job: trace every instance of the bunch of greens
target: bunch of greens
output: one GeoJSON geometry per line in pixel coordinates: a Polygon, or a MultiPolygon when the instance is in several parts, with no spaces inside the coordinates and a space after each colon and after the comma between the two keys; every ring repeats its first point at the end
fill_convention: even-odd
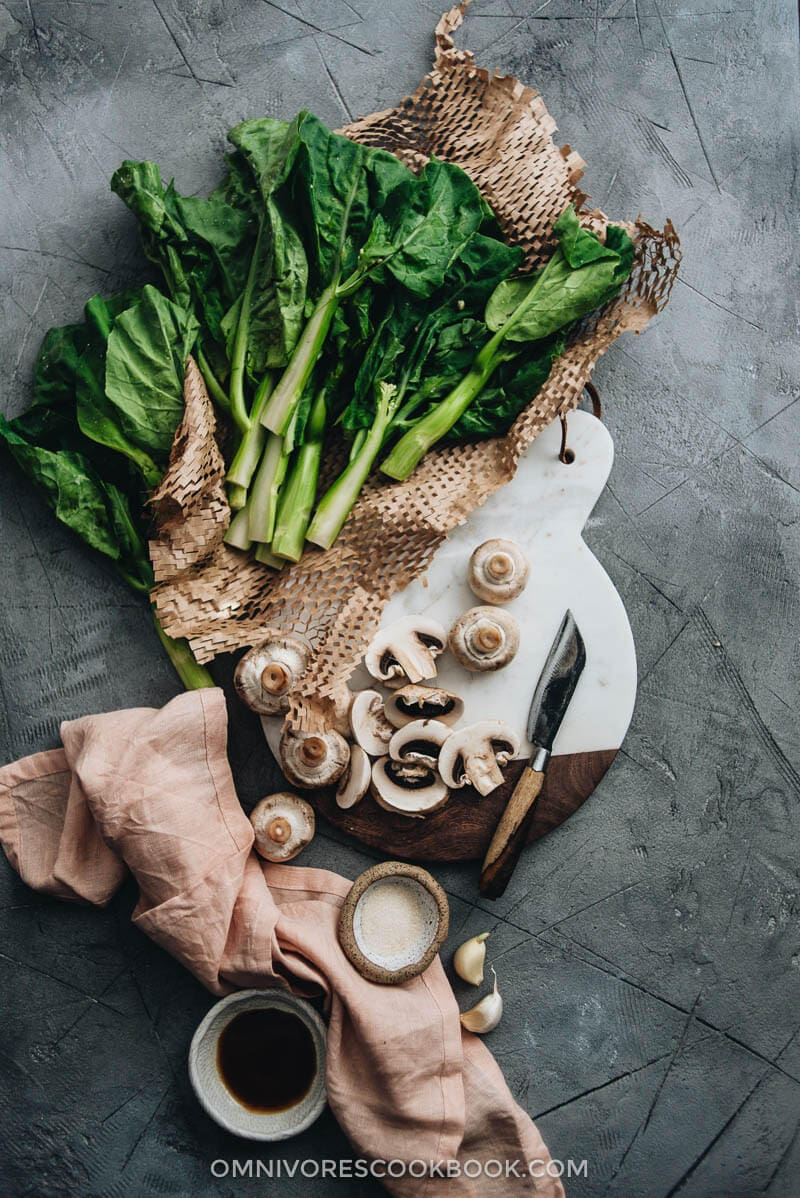
{"type": "Polygon", "coordinates": [[[632,267],[633,245],[624,230],[610,226],[605,244],[581,227],[573,208],[567,208],[555,226],[559,247],[541,270],[529,277],[506,278],[517,263],[512,249],[476,234],[452,268],[436,301],[422,313],[402,301],[392,306],[366,353],[353,398],[343,416],[346,429],[369,429],[357,454],[321,501],[308,532],[309,541],[327,549],[336,539],[378,454],[394,438],[394,445],[379,468],[393,480],[407,479],[426,452],[443,439],[502,435],[548,377],[554,360],[562,353],[569,328],[617,293],[632,267]]]}
{"type": "Polygon", "coordinates": [[[427,450],[444,438],[501,435],[544,382],[574,323],[610,299],[630,272],[634,248],[624,231],[611,226],[604,243],[581,227],[573,209],[567,208],[555,227],[560,246],[542,270],[529,277],[512,277],[522,254],[503,242],[491,212],[468,177],[454,165],[432,159],[416,176],[394,157],[332,133],[305,111],[290,124],[262,118],[233,128],[226,180],[207,200],[180,196],[151,163],[124,163],[111,184],[138,217],[147,255],[160,266],[172,298],[192,310],[200,326],[197,356],[216,401],[231,412],[238,439],[228,471],[228,496],[234,515],[226,540],[274,567],[301,557],[306,539],[326,549],[334,542],[376,462],[390,478],[406,479],[427,450]],[[325,444],[343,436],[350,442],[345,470],[317,503],[319,470],[325,444]]]}
{"type": "MultiPolygon", "coordinates": [[[[147,594],[155,581],[147,552],[144,503],[162,476],[183,408],[183,378],[186,358],[199,331],[193,315],[147,285],[140,292],[117,295],[106,301],[97,295],[86,303],[84,322],[50,330],[41,347],[35,368],[33,405],[21,416],[9,422],[0,416],[0,437],[19,466],[39,487],[58,519],[111,562],[124,581],[136,591],[147,594]]],[[[154,614],[157,633],[186,688],[213,686],[210,674],[195,661],[186,642],[173,640],[165,634],[154,614]]]]}
{"type": "MultiPolygon", "coordinates": [[[[164,287],[87,302],[84,323],[50,331],[37,361],[34,404],[21,418],[0,424],[0,435],[24,470],[41,486],[59,518],[112,560],[129,584],[146,592],[154,581],[146,553],[144,503],[163,473],[181,410],[185,358],[192,352],[228,425],[228,496],[233,515],[225,540],[275,568],[300,558],[307,541],[326,548],[333,544],[376,463],[388,478],[406,479],[426,452],[438,442],[503,434],[546,379],[575,324],[618,292],[631,268],[634,249],[624,230],[610,226],[604,242],[583,228],[570,207],[555,225],[558,247],[542,269],[528,277],[516,275],[522,252],[504,243],[493,215],[469,177],[456,166],[433,159],[416,175],[392,155],[334,134],[307,111],[291,122],[253,119],[232,129],[224,179],[208,198],[181,195],[152,162],[123,162],[110,185],[136,216],[145,255],[161,272],[164,287]],[[336,443],[345,447],[346,466],[321,498],[317,495],[323,453],[336,443]]],[[[187,686],[204,683],[186,648],[166,642],[187,686]]]]}

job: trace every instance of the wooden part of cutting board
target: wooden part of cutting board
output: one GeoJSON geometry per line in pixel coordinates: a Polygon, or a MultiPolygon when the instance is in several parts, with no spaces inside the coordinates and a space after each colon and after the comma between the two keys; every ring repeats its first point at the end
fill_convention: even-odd
{"type": "MultiPolygon", "coordinates": [[[[332,794],[320,792],[306,795],[319,814],[339,829],[387,855],[409,861],[458,861],[482,858],[509,796],[525,765],[525,761],[517,760],[507,766],[505,784],[489,796],[481,797],[471,787],[455,792],[446,806],[422,819],[412,819],[383,810],[368,794],[354,809],[343,810],[338,807],[332,794]]],[[[553,757],[550,761],[530,832],[529,842],[540,838],[564,822],[588,799],[616,756],[616,750],[598,750],[553,757]]]]}

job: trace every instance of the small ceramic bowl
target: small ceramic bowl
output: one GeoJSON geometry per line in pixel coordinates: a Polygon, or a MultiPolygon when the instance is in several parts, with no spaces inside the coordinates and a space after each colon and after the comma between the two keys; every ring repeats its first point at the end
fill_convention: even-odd
{"type": "Polygon", "coordinates": [[[192,1039],[189,1055],[189,1075],[196,1096],[208,1115],[218,1124],[235,1135],[255,1141],[279,1141],[295,1136],[309,1127],[320,1115],[326,1104],[326,1028],[316,1010],[307,1002],[283,991],[247,990],[234,993],[213,1006],[198,1027],[192,1039]],[[239,1102],[225,1085],[220,1075],[217,1062],[218,1044],[221,1033],[234,1017],[245,1011],[261,1010],[270,1008],[285,1011],[301,1018],[311,1034],[316,1052],[316,1071],[308,1092],[296,1105],[277,1112],[260,1112],[251,1110],[239,1102]]]}
{"type": "Polygon", "coordinates": [[[444,890],[425,869],[404,863],[391,861],[371,867],[357,877],[341,909],[339,923],[339,940],[344,953],[362,976],[375,983],[389,985],[403,983],[425,971],[433,960],[447,937],[449,922],[449,904],[444,890]],[[418,914],[412,942],[379,952],[373,951],[364,921],[364,905],[369,896],[382,892],[379,903],[383,902],[387,930],[392,927],[393,917],[386,903],[395,887],[414,897],[418,905],[418,914]]]}

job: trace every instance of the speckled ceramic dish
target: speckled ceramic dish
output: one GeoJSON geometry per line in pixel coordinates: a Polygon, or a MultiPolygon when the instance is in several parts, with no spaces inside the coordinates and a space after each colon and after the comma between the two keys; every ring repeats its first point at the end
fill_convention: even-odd
{"type": "Polygon", "coordinates": [[[194,1034],[189,1053],[190,1080],[200,1103],[212,1119],[234,1135],[257,1141],[280,1141],[296,1135],[308,1128],[320,1115],[326,1103],[326,1027],[316,1011],[308,1002],[281,991],[245,990],[226,997],[209,1011],[194,1034]],[[293,1014],[301,1019],[310,1032],[316,1052],[316,1070],[309,1089],[295,1105],[283,1110],[272,1112],[253,1111],[238,1101],[224,1083],[218,1068],[218,1043],[223,1030],[239,1013],[273,1008],[293,1014]]]}
{"type": "Polygon", "coordinates": [[[427,871],[419,867],[399,862],[384,862],[367,870],[356,879],[341,909],[339,924],[339,940],[344,952],[357,970],[368,980],[382,984],[399,984],[423,972],[433,960],[447,936],[449,923],[449,906],[445,892],[427,871]],[[408,932],[402,934],[404,921],[408,932]]]}

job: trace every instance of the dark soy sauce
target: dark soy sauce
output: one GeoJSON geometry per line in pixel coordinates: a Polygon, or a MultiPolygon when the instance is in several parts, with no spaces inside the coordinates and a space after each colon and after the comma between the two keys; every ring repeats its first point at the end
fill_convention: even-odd
{"type": "Polygon", "coordinates": [[[313,1037],[305,1022],[291,1012],[276,1008],[263,1008],[243,1012],[235,1016],[226,1026],[219,1037],[217,1055],[217,1067],[225,1086],[237,1101],[253,1112],[274,1113],[288,1109],[300,1102],[308,1092],[316,1074],[317,1058],[313,1037]]]}

